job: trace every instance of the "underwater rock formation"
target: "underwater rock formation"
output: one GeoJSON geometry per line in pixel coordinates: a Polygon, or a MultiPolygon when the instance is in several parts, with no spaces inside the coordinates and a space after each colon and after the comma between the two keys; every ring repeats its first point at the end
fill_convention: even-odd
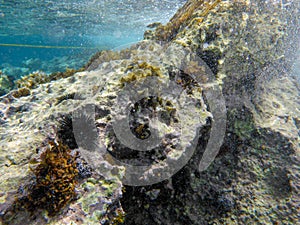
{"type": "Polygon", "coordinates": [[[298,221],[299,189],[299,134],[300,118],[299,85],[289,74],[294,52],[286,50],[299,43],[297,39],[298,30],[291,26],[298,26],[300,22],[286,12],[296,14],[300,4],[292,1],[285,5],[272,1],[236,1],[188,1],[166,26],[158,25],[157,30],[145,32],[145,40],[119,52],[104,51],[96,55],[86,66],[86,70],[67,76],[59,76],[50,82],[42,82],[26,89],[11,92],[0,98],[0,217],[3,224],[65,224],[191,224],[294,224],[298,221]],[[227,115],[225,136],[217,156],[207,170],[199,171],[198,166],[207,145],[213,125],[217,117],[215,113],[221,105],[211,105],[206,90],[212,87],[220,88],[225,99],[227,115]],[[36,168],[45,168],[45,155],[51,156],[47,164],[55,165],[48,148],[61,142],[68,153],[63,155],[67,157],[66,166],[45,172],[43,182],[50,182],[52,189],[40,191],[38,179],[42,176],[35,168],[29,169],[30,162],[38,163],[36,168]],[[152,151],[140,151],[125,146],[126,136],[119,133],[115,121],[122,123],[124,116],[129,116],[128,124],[132,138],[139,147],[143,147],[141,143],[155,134],[161,138],[162,143],[154,146],[152,151]],[[22,200],[33,196],[43,201],[58,197],[59,209],[32,204],[22,204],[22,200]],[[71,193],[60,190],[60,184],[66,184],[58,171],[66,169],[75,186],[71,193]],[[173,167],[182,157],[185,164],[175,170],[167,170],[166,176],[162,173],[170,162],[173,167]],[[143,166],[155,164],[141,171],[131,171],[125,164],[143,166]],[[130,108],[130,115],[122,115],[122,107],[130,108]],[[196,141],[196,148],[189,158],[190,147],[196,141]],[[197,57],[204,61],[208,67],[198,64],[197,57]],[[207,67],[211,72],[213,82],[207,74],[207,67]],[[105,154],[98,153],[97,148],[106,150],[105,154]],[[143,180],[145,185],[131,186],[143,180]],[[199,140],[192,137],[199,131],[199,140]],[[115,157],[125,163],[116,163],[115,157]],[[50,181],[46,174],[52,174],[50,181]],[[163,181],[155,182],[158,177],[163,181]],[[152,119],[158,115],[159,120],[152,119]],[[142,84],[143,89],[137,89],[142,84]],[[163,88],[154,85],[160,84],[163,88]]]}
{"type": "Polygon", "coordinates": [[[13,84],[13,82],[10,78],[10,77],[6,75],[0,70],[0,96],[5,94],[9,92],[12,88],[13,84]]]}

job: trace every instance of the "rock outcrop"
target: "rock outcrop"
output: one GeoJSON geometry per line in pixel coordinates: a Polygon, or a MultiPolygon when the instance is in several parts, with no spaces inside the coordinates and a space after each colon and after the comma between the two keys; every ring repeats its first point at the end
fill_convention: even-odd
{"type": "Polygon", "coordinates": [[[25,92],[14,90],[0,99],[0,217],[3,224],[113,224],[121,223],[134,224],[297,224],[299,211],[299,170],[300,88],[296,80],[289,75],[299,42],[299,3],[291,0],[285,4],[274,1],[198,1],[192,0],[187,2],[165,26],[159,24],[154,30],[145,32],[145,40],[119,52],[104,51],[98,54],[87,65],[85,71],[38,85],[25,92]],[[45,207],[41,204],[24,204],[24,198],[43,202],[46,198],[62,208],[45,207]],[[74,179],[75,189],[62,190],[58,184],[65,184],[63,173],[74,179]],[[37,179],[42,176],[40,168],[50,168],[42,180],[49,183],[49,190],[37,179]],[[204,170],[198,169],[204,159],[209,161],[204,170]],[[66,163],[57,165],[58,152],[64,152],[59,157],[60,162],[66,158],[66,163]],[[218,151],[206,148],[220,145],[218,151]],[[68,193],[67,197],[62,197],[62,193],[68,193]]]}

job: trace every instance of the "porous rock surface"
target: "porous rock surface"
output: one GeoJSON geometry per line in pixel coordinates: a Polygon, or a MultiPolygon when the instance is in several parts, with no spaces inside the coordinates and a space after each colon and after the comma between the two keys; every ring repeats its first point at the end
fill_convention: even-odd
{"type": "MultiPolygon", "coordinates": [[[[31,91],[30,95],[17,98],[13,97],[12,92],[1,98],[0,109],[1,136],[0,149],[0,216],[4,224],[20,224],[20,221],[26,221],[30,224],[110,224],[121,223],[125,212],[125,224],[296,224],[298,220],[300,199],[299,198],[299,134],[300,118],[299,85],[292,77],[288,76],[293,58],[292,45],[297,50],[299,22],[293,15],[298,16],[299,3],[292,1],[283,6],[275,1],[216,1],[215,7],[206,11],[209,7],[206,1],[189,1],[171,20],[165,27],[160,26],[154,31],[146,32],[144,41],[118,53],[104,51],[91,61],[86,71],[78,73],[70,77],[41,85],[31,91]],[[169,179],[153,185],[136,187],[124,186],[121,181],[126,172],[122,166],[113,165],[110,157],[104,158],[98,154],[93,161],[88,155],[86,159],[89,163],[101,162],[102,171],[95,169],[90,177],[82,179],[77,186],[78,196],[56,216],[50,218],[45,211],[32,215],[25,210],[16,212],[10,210],[23,185],[33,176],[28,168],[29,161],[36,156],[36,149],[43,148],[43,143],[47,137],[55,137],[59,128],[58,119],[63,115],[69,115],[80,107],[97,102],[95,118],[98,131],[110,123],[110,113],[119,91],[127,85],[149,77],[157,77],[163,83],[171,79],[171,74],[182,75],[180,62],[186,59],[186,55],[182,56],[181,48],[186,48],[206,62],[215,77],[216,82],[222,90],[227,105],[227,121],[225,137],[221,148],[216,158],[206,171],[199,172],[198,166],[209,138],[211,116],[206,101],[201,92],[192,85],[190,94],[200,100],[201,106],[195,116],[201,123],[201,134],[194,155],[184,167],[169,179]],[[94,98],[87,98],[91,93],[94,98]]],[[[112,155],[122,157],[122,147],[112,136],[98,136],[105,140],[112,155]]],[[[169,157],[168,153],[161,149],[164,157],[169,157]]],[[[130,153],[127,148],[125,155],[130,153]]]]}

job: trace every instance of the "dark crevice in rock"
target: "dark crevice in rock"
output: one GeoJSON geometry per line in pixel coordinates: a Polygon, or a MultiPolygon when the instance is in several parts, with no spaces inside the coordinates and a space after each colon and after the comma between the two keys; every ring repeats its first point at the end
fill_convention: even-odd
{"type": "Polygon", "coordinates": [[[211,69],[212,73],[216,75],[218,71],[218,60],[221,59],[221,55],[222,54],[211,51],[199,49],[197,52],[197,54],[208,66],[211,69]]]}
{"type": "Polygon", "coordinates": [[[236,206],[231,196],[221,190],[226,186],[230,186],[231,182],[226,172],[220,179],[214,181],[220,184],[216,186],[212,183],[208,183],[209,178],[204,178],[223,174],[222,170],[215,168],[210,172],[205,172],[199,173],[196,169],[207,142],[207,135],[210,129],[206,129],[205,135],[200,138],[198,147],[195,154],[187,165],[173,176],[170,180],[159,183],[154,185],[141,187],[132,187],[126,186],[126,191],[123,195],[121,202],[126,215],[125,224],[176,224],[207,224],[206,220],[200,218],[202,213],[211,215],[217,218],[221,215],[230,211],[236,206]]]}

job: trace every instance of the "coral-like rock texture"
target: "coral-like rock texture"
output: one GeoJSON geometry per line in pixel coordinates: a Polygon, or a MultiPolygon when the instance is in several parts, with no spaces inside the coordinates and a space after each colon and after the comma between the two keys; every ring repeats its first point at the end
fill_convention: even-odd
{"type": "Polygon", "coordinates": [[[119,52],[103,51],[96,54],[80,72],[74,71],[48,78],[37,74],[22,79],[18,90],[14,90],[0,98],[0,219],[3,224],[202,224],[297,224],[299,219],[300,189],[299,157],[300,151],[300,120],[299,83],[290,75],[292,66],[299,44],[299,1],[224,0],[206,1],[189,0],[166,25],[155,24],[154,30],[145,31],[145,40],[119,52]],[[129,126],[133,136],[140,140],[147,140],[152,132],[156,132],[164,140],[150,152],[136,151],[123,145],[114,128],[113,119],[119,116],[114,114],[125,102],[120,94],[133,93],[139,94],[151,89],[139,90],[134,89],[147,79],[157,81],[162,85],[173,83],[179,88],[173,88],[169,95],[184,93],[177,101],[150,96],[140,99],[134,104],[130,104],[129,126]],[[212,106],[205,95],[205,88],[212,86],[222,90],[227,110],[226,132],[222,145],[214,161],[205,171],[199,171],[198,166],[208,142],[218,105],[212,106]],[[156,183],[150,182],[163,175],[159,172],[164,169],[168,160],[172,162],[188,154],[193,141],[197,141],[195,151],[183,166],[174,171],[167,171],[174,174],[156,183]],[[128,177],[135,183],[145,180],[150,184],[133,186],[126,180],[129,172],[140,175],[137,171],[132,171],[122,164],[116,164],[114,158],[126,163],[142,166],[156,162],[155,166],[150,167],[140,176],[128,177]],[[195,62],[195,56],[204,61],[211,72],[211,77],[205,76],[206,69],[195,62]],[[151,115],[161,115],[154,125],[158,129],[151,130],[151,115]],[[99,141],[103,144],[106,154],[100,154],[95,149],[99,141]],[[199,132],[199,140],[193,140],[193,134],[199,132]],[[92,117],[86,113],[93,104],[92,117]],[[185,119],[185,124],[179,124],[180,119],[185,119]],[[196,81],[201,81],[200,87],[196,81]]]}

